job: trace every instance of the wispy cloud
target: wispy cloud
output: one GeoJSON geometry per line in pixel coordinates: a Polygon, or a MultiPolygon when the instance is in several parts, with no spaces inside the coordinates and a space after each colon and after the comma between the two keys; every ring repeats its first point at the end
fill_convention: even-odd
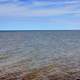
{"type": "Polygon", "coordinates": [[[14,21],[18,19],[19,22],[19,20],[26,21],[37,22],[41,22],[42,24],[42,22],[54,24],[54,23],[59,24],[68,24],[66,25],[73,24],[80,24],[79,21],[80,23],[80,1],[78,0],[0,0],[0,19],[6,18],[6,21],[8,18],[8,21],[10,17],[11,18],[13,19],[14,17],[14,21]]]}
{"type": "Polygon", "coordinates": [[[80,10],[77,8],[80,8],[79,2],[80,3],[79,1],[68,1],[64,2],[66,1],[58,2],[59,1],[56,2],[52,1],[54,2],[50,1],[38,1],[34,0],[32,1],[28,0],[30,1],[26,0],[12,0],[12,2],[8,0],[2,0],[4,1],[1,0],[0,3],[4,2],[7,4],[0,5],[0,16],[24,16],[22,17],[26,16],[24,17],[35,16],[54,16],[68,14],[80,14],[80,10]],[[32,2],[30,5],[29,2],[32,2]],[[13,3],[16,2],[15,4],[13,3]]]}

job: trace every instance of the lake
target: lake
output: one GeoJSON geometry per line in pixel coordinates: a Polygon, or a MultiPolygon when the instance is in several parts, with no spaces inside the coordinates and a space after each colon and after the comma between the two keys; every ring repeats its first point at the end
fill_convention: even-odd
{"type": "MultiPolygon", "coordinates": [[[[60,66],[62,70],[68,68],[78,70],[80,71],[80,31],[75,30],[71,31],[71,30],[69,31],[65,30],[67,31],[61,30],[63,31],[54,30],[56,31],[48,31],[48,30],[46,31],[42,30],[44,31],[1,31],[0,34],[0,69],[2,70],[4,66],[5,70],[5,71],[10,70],[16,70],[18,68],[22,68],[22,67],[28,70],[36,69],[37,68],[41,68],[50,64],[54,64],[58,66],[59,68],[60,66]]],[[[12,80],[16,80],[18,79],[14,79],[12,80]]],[[[31,78],[30,80],[32,80],[31,78]]]]}

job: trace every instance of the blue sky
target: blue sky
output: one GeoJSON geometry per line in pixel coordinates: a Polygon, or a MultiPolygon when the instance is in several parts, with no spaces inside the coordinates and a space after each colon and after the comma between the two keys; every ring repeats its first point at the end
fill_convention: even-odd
{"type": "Polygon", "coordinates": [[[80,29],[80,0],[0,0],[0,30],[65,30],[80,29]]]}

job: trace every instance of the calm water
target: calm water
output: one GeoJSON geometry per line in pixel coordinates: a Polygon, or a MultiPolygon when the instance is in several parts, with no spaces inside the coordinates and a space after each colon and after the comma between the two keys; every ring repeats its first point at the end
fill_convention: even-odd
{"type": "Polygon", "coordinates": [[[79,67],[80,65],[80,31],[24,31],[19,32],[15,31],[17,32],[0,32],[0,67],[5,65],[9,65],[17,63],[21,63],[25,65],[29,68],[33,68],[37,67],[51,63],[57,63],[61,64],[75,67],[79,67]]]}

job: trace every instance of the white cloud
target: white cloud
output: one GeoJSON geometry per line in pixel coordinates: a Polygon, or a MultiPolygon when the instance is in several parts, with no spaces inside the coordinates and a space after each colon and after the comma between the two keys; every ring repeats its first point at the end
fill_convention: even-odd
{"type": "MultiPolygon", "coordinates": [[[[60,2],[61,3],[56,3],[57,6],[55,8],[51,7],[47,8],[42,7],[38,9],[39,8],[35,9],[37,8],[32,8],[36,6],[36,7],[41,6],[51,5],[54,3],[44,1],[44,3],[36,1],[31,5],[29,6],[30,5],[23,6],[12,4],[10,4],[0,5],[0,16],[5,16],[20,17],[27,17],[42,16],[57,16],[67,14],[80,14],[80,10],[75,9],[78,7],[80,7],[80,5],[76,3],[78,2],[76,1],[75,0],[75,4],[74,6],[71,2],[71,6],[70,4],[68,5],[69,2],[68,1],[65,5],[63,1],[62,3],[60,2]],[[57,5],[60,4],[58,5],[62,4],[61,8],[60,6],[57,5]]],[[[16,1],[18,0],[14,0],[16,1]]]]}

